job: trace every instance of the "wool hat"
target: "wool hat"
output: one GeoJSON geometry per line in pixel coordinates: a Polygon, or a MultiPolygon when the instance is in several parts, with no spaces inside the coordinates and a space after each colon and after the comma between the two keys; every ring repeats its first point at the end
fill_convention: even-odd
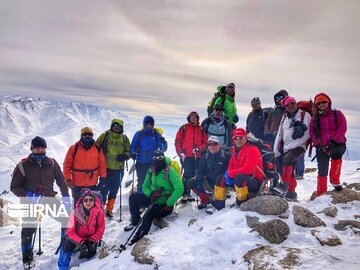
{"type": "Polygon", "coordinates": [[[235,90],[235,84],[231,82],[232,83],[230,83],[226,85],[226,89],[231,89],[235,90]]]}
{"type": "Polygon", "coordinates": [[[116,123],[122,126],[123,128],[124,124],[123,120],[116,118],[114,119],[113,119],[111,123],[111,127],[116,123]]]}
{"type": "Polygon", "coordinates": [[[286,97],[282,100],[281,104],[284,108],[288,103],[296,103],[296,101],[294,97],[288,96],[286,97]]]}
{"type": "Polygon", "coordinates": [[[331,103],[330,100],[330,98],[325,94],[321,93],[316,96],[314,101],[315,105],[316,105],[321,102],[325,101],[329,103],[331,103]]]}
{"type": "Polygon", "coordinates": [[[85,127],[81,129],[81,135],[88,133],[94,134],[93,133],[93,129],[90,127],[85,127]]]}
{"type": "Polygon", "coordinates": [[[232,138],[237,137],[246,137],[247,133],[246,132],[243,128],[237,128],[233,131],[232,136],[232,138]]]}
{"type": "Polygon", "coordinates": [[[258,103],[261,104],[260,98],[258,97],[254,97],[251,101],[251,105],[254,105],[258,103]]]}
{"type": "Polygon", "coordinates": [[[207,141],[208,142],[215,142],[219,144],[220,142],[217,136],[210,136],[207,141]]]}
{"type": "Polygon", "coordinates": [[[47,144],[45,140],[45,139],[42,138],[38,136],[37,136],[31,141],[31,145],[30,150],[31,150],[36,147],[42,147],[47,148],[47,144]]]}
{"type": "Polygon", "coordinates": [[[84,198],[87,196],[90,196],[94,198],[96,197],[96,194],[94,193],[97,193],[87,188],[83,188],[81,191],[81,197],[84,198]]]}

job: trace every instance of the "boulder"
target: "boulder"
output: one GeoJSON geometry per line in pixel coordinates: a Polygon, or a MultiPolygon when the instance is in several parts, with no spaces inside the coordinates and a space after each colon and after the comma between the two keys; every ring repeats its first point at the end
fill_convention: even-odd
{"type": "Polygon", "coordinates": [[[335,234],[329,230],[325,228],[319,228],[311,230],[311,234],[316,237],[316,238],[320,243],[322,246],[326,245],[330,246],[334,246],[341,245],[342,243],[339,237],[335,234]]]}
{"type": "Polygon", "coordinates": [[[315,227],[326,226],[326,224],[319,218],[309,210],[303,207],[296,205],[294,205],[292,209],[293,214],[295,223],[298,225],[305,227],[310,227],[314,228],[315,227]]]}
{"type": "MultiPolygon", "coordinates": [[[[332,198],[332,203],[337,204],[342,203],[346,203],[354,201],[360,201],[360,192],[358,192],[352,189],[348,188],[350,185],[349,186],[344,188],[340,191],[336,191],[334,190],[325,192],[324,194],[326,195],[330,195],[332,198]]],[[[313,192],[313,193],[311,196],[310,200],[313,200],[317,198],[316,193],[317,192],[313,192]]]]}
{"type": "Polygon", "coordinates": [[[131,253],[132,256],[134,256],[134,259],[137,263],[142,264],[146,264],[150,265],[154,263],[154,257],[150,256],[149,253],[149,247],[151,243],[149,239],[147,237],[143,237],[136,243],[131,253]]]}
{"type": "Polygon", "coordinates": [[[337,224],[334,225],[334,227],[336,230],[340,230],[342,231],[346,230],[347,225],[348,226],[352,228],[354,227],[358,229],[360,229],[360,223],[359,221],[351,220],[339,220],[337,224]]]}
{"type": "Polygon", "coordinates": [[[335,217],[337,215],[338,209],[334,206],[330,206],[332,207],[328,207],[323,210],[324,211],[322,211],[318,213],[323,213],[328,216],[333,217],[335,217]]]}
{"type": "Polygon", "coordinates": [[[273,244],[279,244],[285,240],[289,234],[290,232],[289,226],[283,221],[279,219],[274,219],[260,224],[250,232],[256,231],[257,232],[264,238],[268,241],[273,244]]]}
{"type": "Polygon", "coordinates": [[[282,214],[288,210],[289,206],[286,200],[277,196],[274,196],[266,195],[264,196],[258,196],[245,202],[240,205],[240,210],[245,211],[251,211],[256,212],[260,214],[267,215],[278,215],[282,214]]]}
{"type": "Polygon", "coordinates": [[[260,222],[258,217],[254,217],[247,215],[246,216],[246,220],[247,224],[250,228],[254,228],[258,226],[259,224],[260,226],[260,222]]]}

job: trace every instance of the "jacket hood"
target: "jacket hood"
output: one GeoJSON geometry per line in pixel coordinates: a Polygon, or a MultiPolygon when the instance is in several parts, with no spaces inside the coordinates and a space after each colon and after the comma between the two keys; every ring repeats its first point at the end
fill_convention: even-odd
{"type": "Polygon", "coordinates": [[[226,86],[220,85],[217,87],[217,92],[218,90],[219,94],[224,95],[225,94],[226,86]]]}
{"type": "Polygon", "coordinates": [[[145,123],[147,122],[151,122],[153,126],[155,125],[155,121],[153,117],[149,115],[145,116],[143,120],[143,125],[145,129],[145,123]]]}
{"type": "Polygon", "coordinates": [[[197,122],[199,123],[200,122],[200,118],[198,113],[194,111],[193,111],[189,113],[187,117],[187,120],[190,124],[190,117],[191,115],[195,115],[197,118],[197,122]]]}
{"type": "Polygon", "coordinates": [[[287,91],[283,89],[283,90],[278,91],[274,96],[274,101],[276,106],[276,98],[277,96],[281,96],[282,94],[283,97],[287,97],[288,96],[288,92],[287,91]]]}
{"type": "Polygon", "coordinates": [[[328,95],[322,92],[318,94],[317,94],[314,99],[314,106],[316,106],[316,104],[320,98],[321,99],[323,100],[327,99],[329,103],[329,107],[331,107],[332,103],[332,101],[328,95]]]}
{"type": "Polygon", "coordinates": [[[116,118],[111,121],[111,124],[110,129],[111,127],[114,123],[118,123],[119,124],[123,127],[124,127],[124,122],[120,119],[116,118]]]}

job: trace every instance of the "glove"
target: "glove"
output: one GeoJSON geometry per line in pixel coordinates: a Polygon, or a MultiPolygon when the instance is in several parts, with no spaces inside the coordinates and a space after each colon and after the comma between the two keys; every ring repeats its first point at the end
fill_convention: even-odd
{"type": "Polygon", "coordinates": [[[160,137],[160,142],[164,144],[165,142],[166,144],[166,141],[164,137],[160,137]]]}
{"type": "Polygon", "coordinates": [[[180,156],[181,160],[184,161],[186,156],[185,157],[185,153],[181,153],[180,156]]]}
{"type": "Polygon", "coordinates": [[[91,257],[95,255],[96,253],[97,245],[98,247],[97,241],[93,240],[95,239],[90,239],[88,243],[89,257],[91,257]]]}
{"type": "Polygon", "coordinates": [[[125,154],[118,154],[116,158],[118,162],[119,161],[120,162],[128,160],[127,159],[127,155],[125,154]]]}
{"type": "Polygon", "coordinates": [[[82,241],[82,243],[80,249],[80,253],[79,258],[87,258],[89,255],[89,251],[87,246],[85,242],[86,241],[82,241]]]}
{"type": "Polygon", "coordinates": [[[225,176],[226,184],[229,186],[233,186],[233,182],[232,178],[229,177],[228,172],[228,171],[225,172],[225,176]]]}
{"type": "Polygon", "coordinates": [[[136,160],[137,156],[136,152],[135,154],[134,152],[132,155],[131,153],[131,158],[134,160],[136,160]]]}
{"type": "Polygon", "coordinates": [[[195,149],[194,147],[192,151],[193,153],[194,154],[199,153],[200,152],[199,148],[195,147],[195,149]]]}
{"type": "Polygon", "coordinates": [[[334,140],[330,140],[329,145],[328,143],[328,148],[331,150],[339,144],[334,140]]]}
{"type": "Polygon", "coordinates": [[[73,182],[71,179],[69,179],[65,180],[65,181],[68,188],[73,188],[74,187],[73,182]]]}
{"type": "Polygon", "coordinates": [[[72,209],[71,199],[69,195],[70,194],[66,194],[62,197],[62,201],[64,205],[67,212],[68,213],[70,213],[72,209]]]}
{"type": "Polygon", "coordinates": [[[236,113],[235,116],[233,118],[233,122],[236,123],[239,121],[239,117],[236,113]]]}
{"type": "Polygon", "coordinates": [[[39,201],[39,197],[41,197],[41,194],[34,192],[29,191],[27,192],[26,192],[25,196],[28,201],[34,204],[35,204],[39,201]]]}
{"type": "Polygon", "coordinates": [[[172,212],[173,211],[173,207],[171,206],[165,206],[163,209],[163,211],[168,212],[172,212]]]}
{"type": "Polygon", "coordinates": [[[151,201],[154,201],[158,199],[161,195],[163,190],[157,190],[153,192],[150,194],[150,197],[151,201]]]}

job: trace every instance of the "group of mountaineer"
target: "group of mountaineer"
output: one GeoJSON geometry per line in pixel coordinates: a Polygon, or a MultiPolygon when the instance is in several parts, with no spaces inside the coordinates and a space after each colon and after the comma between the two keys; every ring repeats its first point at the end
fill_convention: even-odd
{"type": "MultiPolygon", "coordinates": [[[[235,188],[237,206],[249,199],[249,193],[258,193],[267,181],[274,194],[281,194],[289,200],[297,200],[295,169],[299,165],[309,144],[315,146],[318,165],[317,192],[318,197],[327,191],[327,180],[330,159],[330,182],[336,190],[341,190],[340,176],[342,157],[346,150],[346,119],[341,111],[333,109],[330,97],[323,93],[316,94],[311,110],[307,110],[284,90],[277,92],[274,96],[275,107],[270,110],[262,109],[258,96],[251,100],[252,110],[246,119],[246,128],[235,128],[238,120],[235,98],[235,85],[231,83],[218,87],[218,91],[208,108],[208,116],[201,124],[199,114],[194,111],[188,114],[186,123],[180,127],[176,135],[175,148],[181,163],[181,172],[165,154],[168,146],[161,129],[155,127],[155,119],[151,116],[144,116],[143,128],[135,133],[131,141],[124,133],[124,122],[119,119],[112,120],[109,130],[101,134],[97,140],[93,139],[93,130],[89,127],[81,128],[81,139],[70,147],[64,160],[63,173],[55,159],[46,156],[46,141],[38,136],[31,141],[31,154],[15,167],[11,184],[11,192],[33,203],[40,203],[43,197],[55,197],[53,186],[54,178],[61,191],[62,201],[70,215],[66,230],[62,227],[62,235],[58,265],[60,269],[68,269],[72,253],[76,250],[80,250],[80,257],[87,258],[94,256],[105,229],[105,216],[112,218],[116,198],[124,176],[125,161],[133,158],[137,176],[137,189],[129,196],[129,205],[131,217],[130,224],[125,227],[125,231],[134,230],[135,234],[128,244],[132,245],[148,233],[154,218],[161,218],[171,214],[177,201],[184,203],[194,201],[191,192],[197,194],[200,200],[199,209],[207,208],[208,214],[225,207],[225,199],[230,196],[227,187],[235,188]],[[267,152],[275,152],[276,162],[266,164],[259,143],[268,145],[267,152]],[[276,176],[269,180],[267,172],[272,170],[281,175],[281,184],[276,176]],[[74,202],[74,210],[69,206],[69,188],[74,202]],[[142,208],[147,208],[146,215],[141,216],[142,208]]],[[[21,233],[23,264],[29,264],[33,259],[33,235],[37,229],[23,227],[21,233]]]]}

